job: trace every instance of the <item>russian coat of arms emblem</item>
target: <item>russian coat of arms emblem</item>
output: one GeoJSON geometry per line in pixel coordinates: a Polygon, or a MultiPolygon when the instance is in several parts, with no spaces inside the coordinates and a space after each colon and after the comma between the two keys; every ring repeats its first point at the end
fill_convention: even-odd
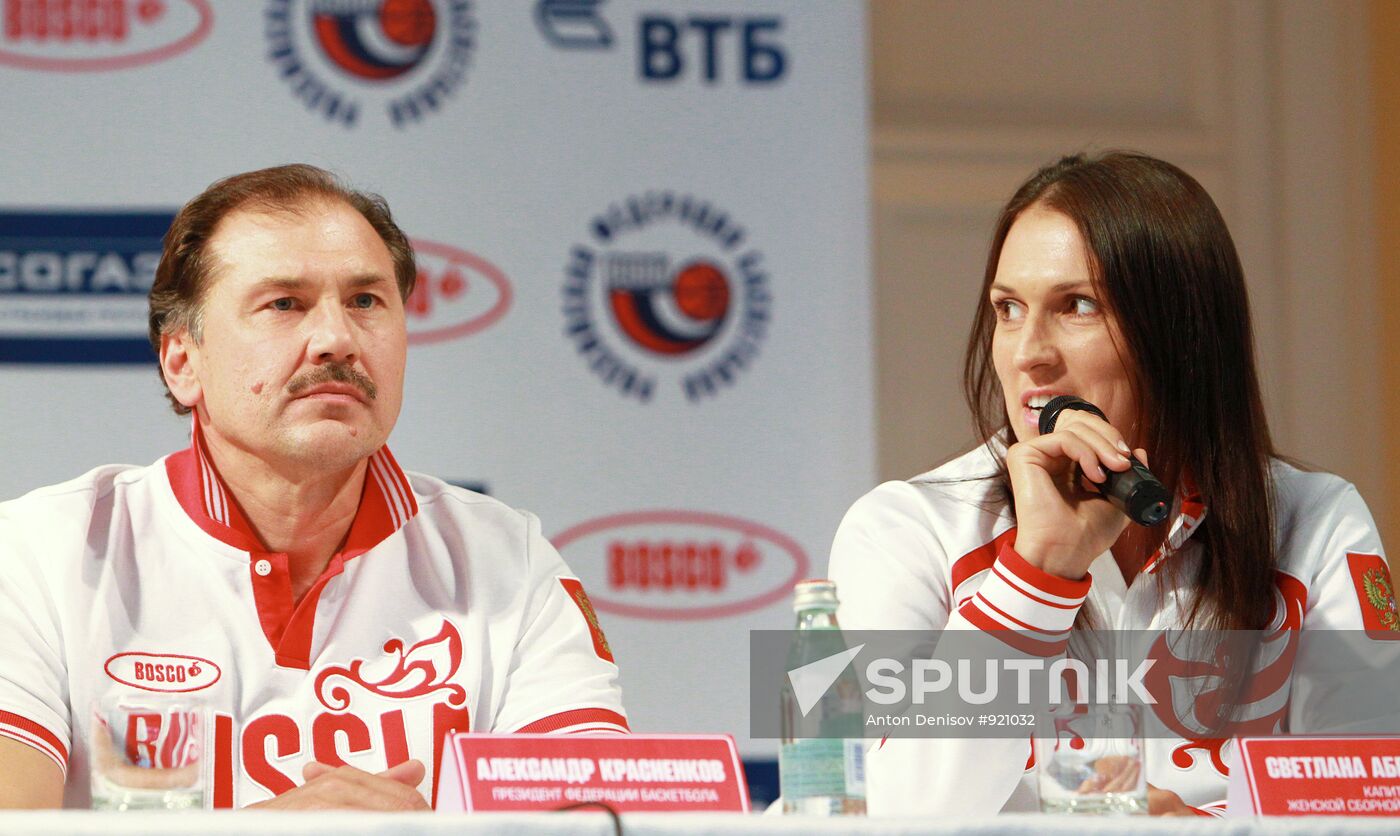
{"type": "Polygon", "coordinates": [[[1367,601],[1374,610],[1381,623],[1389,630],[1400,632],[1400,611],[1397,611],[1397,605],[1391,581],[1387,574],[1378,568],[1372,568],[1364,573],[1362,579],[1363,588],[1367,601]]]}

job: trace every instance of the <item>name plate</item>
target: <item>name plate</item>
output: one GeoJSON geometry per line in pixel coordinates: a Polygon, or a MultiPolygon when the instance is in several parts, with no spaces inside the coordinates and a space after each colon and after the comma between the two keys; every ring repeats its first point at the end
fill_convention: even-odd
{"type": "Polygon", "coordinates": [[[750,804],[743,769],[732,738],[726,735],[639,735],[595,736],[528,734],[489,735],[454,733],[447,737],[435,810],[442,812],[511,811],[543,811],[596,802],[626,812],[697,811],[749,812],[750,804]]]}
{"type": "Polygon", "coordinates": [[[1400,737],[1299,737],[1247,738],[1238,739],[1236,765],[1231,771],[1227,800],[1227,816],[1275,815],[1400,816],[1400,737]]]}

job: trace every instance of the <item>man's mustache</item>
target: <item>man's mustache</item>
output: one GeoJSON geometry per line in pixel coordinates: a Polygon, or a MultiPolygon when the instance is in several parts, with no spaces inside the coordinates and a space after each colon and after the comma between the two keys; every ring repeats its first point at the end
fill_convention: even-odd
{"type": "Polygon", "coordinates": [[[326,383],[332,382],[350,384],[361,390],[368,400],[375,400],[377,396],[377,388],[369,377],[347,364],[341,363],[328,363],[293,378],[287,385],[287,390],[291,395],[296,396],[310,388],[326,383]]]}

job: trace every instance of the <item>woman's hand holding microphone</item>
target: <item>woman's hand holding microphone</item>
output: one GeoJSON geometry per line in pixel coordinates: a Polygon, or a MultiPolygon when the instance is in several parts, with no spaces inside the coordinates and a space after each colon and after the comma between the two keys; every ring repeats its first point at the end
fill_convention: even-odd
{"type": "MultiPolygon", "coordinates": [[[[1054,400],[1043,409],[1059,406],[1051,416],[1052,431],[1011,445],[1006,455],[1017,520],[1016,551],[1029,563],[1051,574],[1075,580],[1082,578],[1094,560],[1113,545],[1124,532],[1130,519],[1098,490],[1096,483],[1104,482],[1109,472],[1122,473],[1133,469],[1129,448],[1122,434],[1095,411],[1057,405],[1054,400]]],[[[1131,452],[1145,465],[1146,451],[1139,449],[1131,452]]]]}

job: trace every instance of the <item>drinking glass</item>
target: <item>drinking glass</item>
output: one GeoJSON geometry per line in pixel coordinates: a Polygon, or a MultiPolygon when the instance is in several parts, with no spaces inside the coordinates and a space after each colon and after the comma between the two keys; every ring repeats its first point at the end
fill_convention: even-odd
{"type": "Polygon", "coordinates": [[[204,760],[207,708],[186,694],[138,693],[110,694],[93,704],[91,743],[91,792],[93,809],[105,810],[199,809],[204,807],[204,760]]]}
{"type": "Polygon", "coordinates": [[[1144,773],[1143,710],[1140,705],[1103,705],[1064,704],[1051,708],[1047,721],[1038,728],[1035,745],[1042,812],[1114,815],[1147,815],[1147,781],[1144,773]]]}

